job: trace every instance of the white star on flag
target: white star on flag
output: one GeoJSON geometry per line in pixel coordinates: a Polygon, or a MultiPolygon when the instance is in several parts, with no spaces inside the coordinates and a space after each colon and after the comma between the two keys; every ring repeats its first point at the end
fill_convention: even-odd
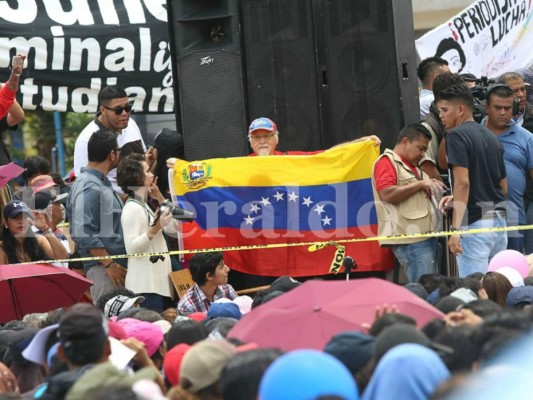
{"type": "Polygon", "coordinates": [[[259,202],[262,204],[266,207],[266,206],[271,204],[269,200],[269,197],[266,198],[262,197],[262,200],[259,202]]]}
{"type": "Polygon", "coordinates": [[[313,211],[317,212],[318,215],[322,215],[320,214],[324,212],[324,206],[322,205],[317,205],[313,211]]]}
{"type": "Polygon", "coordinates": [[[276,194],[274,196],[277,200],[278,201],[282,201],[283,199],[284,194],[277,191],[276,190],[276,194]]]}
{"type": "Polygon", "coordinates": [[[332,218],[329,218],[326,214],[325,218],[321,219],[324,224],[324,226],[329,225],[330,225],[330,223],[332,220],[332,218]]]}
{"type": "Polygon", "coordinates": [[[260,209],[258,205],[254,203],[254,204],[251,205],[251,209],[250,212],[257,213],[260,209]]]}
{"type": "Polygon", "coordinates": [[[296,202],[296,200],[299,196],[293,191],[293,192],[288,194],[289,198],[289,201],[293,201],[296,202]]]}
{"type": "Polygon", "coordinates": [[[249,215],[248,216],[244,218],[244,220],[246,223],[246,225],[253,225],[254,218],[249,215]]]}
{"type": "Polygon", "coordinates": [[[307,206],[309,208],[312,203],[314,203],[311,199],[310,195],[309,197],[304,197],[303,203],[302,204],[307,206]]]}

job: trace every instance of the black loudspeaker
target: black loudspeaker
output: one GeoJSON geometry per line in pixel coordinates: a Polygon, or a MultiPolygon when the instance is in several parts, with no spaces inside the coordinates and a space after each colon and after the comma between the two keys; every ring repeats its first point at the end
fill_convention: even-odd
{"type": "Polygon", "coordinates": [[[277,122],[280,133],[280,150],[310,150],[325,148],[366,135],[376,134],[383,140],[382,148],[394,146],[397,135],[405,123],[419,120],[415,53],[411,2],[394,0],[241,0],[249,120],[264,115],[277,122]]]}
{"type": "Polygon", "coordinates": [[[285,150],[314,150],[322,148],[320,116],[320,106],[315,51],[315,31],[313,2],[309,0],[242,0],[242,25],[247,85],[248,115],[250,120],[263,116],[268,117],[275,121],[280,131],[278,149],[285,150]]]}
{"type": "Polygon", "coordinates": [[[167,0],[167,7],[171,49],[173,65],[174,89],[178,130],[183,134],[186,160],[195,160],[220,157],[241,156],[248,154],[246,131],[247,127],[241,56],[241,44],[239,26],[239,16],[237,0],[167,0]]]}
{"type": "Polygon", "coordinates": [[[326,52],[326,68],[328,72],[329,100],[332,129],[335,144],[368,134],[377,134],[383,141],[382,147],[394,148],[398,133],[405,123],[419,121],[419,116],[416,71],[416,57],[414,43],[412,8],[410,1],[385,0],[321,0],[322,6],[326,52]]]}

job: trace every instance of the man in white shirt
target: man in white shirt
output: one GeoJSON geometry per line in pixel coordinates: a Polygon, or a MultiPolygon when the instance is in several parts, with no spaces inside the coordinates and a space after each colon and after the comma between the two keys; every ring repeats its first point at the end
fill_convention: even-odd
{"type": "MultiPolygon", "coordinates": [[[[77,138],[74,151],[74,171],[77,178],[79,176],[81,168],[88,165],[87,145],[93,133],[104,128],[109,129],[117,134],[117,140],[122,156],[135,152],[141,154],[145,153],[146,147],[138,127],[134,120],[130,119],[132,108],[131,104],[124,89],[117,86],[106,86],[100,92],[98,97],[99,103],[98,111],[94,120],[87,125],[77,138]]],[[[112,169],[109,173],[107,177],[111,182],[115,191],[121,193],[116,181],[116,169],[112,169]]]]}
{"type": "Polygon", "coordinates": [[[433,89],[433,82],[438,75],[451,72],[448,66],[448,61],[439,57],[430,57],[425,59],[418,65],[417,72],[418,77],[422,83],[422,87],[419,94],[420,110],[420,118],[423,118],[429,111],[431,104],[434,100],[433,89]]]}

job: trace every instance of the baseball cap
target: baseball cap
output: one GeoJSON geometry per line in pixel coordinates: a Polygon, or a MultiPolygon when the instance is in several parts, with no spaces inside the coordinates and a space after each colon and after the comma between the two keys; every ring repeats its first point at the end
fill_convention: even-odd
{"type": "Polygon", "coordinates": [[[131,308],[138,303],[142,303],[146,298],[142,296],[139,296],[131,298],[127,296],[121,295],[117,295],[106,302],[104,309],[104,315],[108,318],[115,316],[118,316],[121,312],[131,308]]]}
{"type": "Polygon", "coordinates": [[[30,199],[29,204],[32,205],[34,210],[43,210],[47,208],[50,204],[54,203],[59,202],[63,203],[69,193],[63,193],[58,195],[47,189],[45,189],[35,193],[30,199]]]}
{"type": "Polygon", "coordinates": [[[302,284],[298,281],[289,276],[283,276],[276,279],[267,290],[268,293],[272,293],[276,291],[284,292],[284,293],[289,291],[301,285],[302,284]]]}
{"type": "Polygon", "coordinates": [[[19,214],[24,213],[28,215],[29,217],[33,218],[31,211],[28,206],[24,202],[17,200],[13,200],[6,204],[3,211],[5,217],[14,218],[18,216],[19,214]]]}
{"type": "Polygon", "coordinates": [[[182,361],[179,374],[180,385],[183,387],[183,380],[187,380],[190,385],[186,389],[192,393],[196,393],[218,381],[222,370],[236,352],[235,347],[230,343],[222,338],[217,340],[205,340],[197,343],[190,348],[185,354],[182,361]]]}
{"type": "Polygon", "coordinates": [[[241,295],[232,300],[234,301],[233,302],[238,305],[240,311],[242,315],[244,315],[250,312],[252,307],[253,299],[249,296],[245,295],[241,295]]]}
{"type": "Polygon", "coordinates": [[[520,274],[516,269],[509,267],[502,267],[495,270],[495,272],[497,272],[505,276],[509,281],[513,287],[513,288],[520,287],[524,286],[524,280],[520,274]]]}
{"type": "Polygon", "coordinates": [[[258,398],[262,400],[300,400],[315,399],[324,396],[333,396],[348,400],[358,400],[358,391],[355,381],[347,368],[336,358],[329,354],[315,350],[297,350],[285,354],[278,358],[267,368],[260,382],[258,398]]]}
{"type": "Polygon", "coordinates": [[[90,391],[99,387],[122,385],[131,387],[134,383],[144,379],[153,380],[157,379],[158,371],[153,367],[146,367],[139,370],[132,375],[118,369],[108,361],[97,365],[81,376],[74,384],[68,393],[66,399],[84,399],[89,398],[88,396],[90,391]]]}
{"type": "Polygon", "coordinates": [[[33,178],[30,182],[30,186],[34,187],[33,188],[34,193],[36,193],[42,190],[47,189],[54,186],[58,186],[57,184],[50,175],[38,175],[37,177],[33,178]]]}
{"type": "Polygon", "coordinates": [[[522,287],[515,287],[511,289],[507,296],[506,301],[506,306],[514,308],[521,305],[533,304],[533,286],[524,286],[522,287]]]}
{"type": "Polygon", "coordinates": [[[167,352],[164,358],[163,363],[163,368],[165,376],[170,383],[174,386],[179,383],[179,374],[181,365],[185,354],[191,347],[190,345],[183,343],[177,345],[167,352]]]}
{"type": "Polygon", "coordinates": [[[24,358],[37,364],[46,365],[47,362],[46,345],[51,335],[56,333],[60,324],[54,324],[39,330],[27,347],[21,352],[24,358]]]}
{"type": "Polygon", "coordinates": [[[228,302],[218,303],[214,303],[210,305],[207,315],[207,319],[209,320],[217,318],[224,317],[233,318],[237,320],[240,320],[242,316],[238,305],[230,301],[228,302]]]}
{"type": "Polygon", "coordinates": [[[353,331],[347,331],[336,335],[325,345],[324,352],[332,355],[344,364],[350,371],[353,375],[361,369],[370,359],[373,352],[375,339],[374,337],[361,332],[353,331]]]}
{"type": "Polygon", "coordinates": [[[277,127],[275,123],[271,120],[265,117],[261,117],[256,119],[251,123],[249,127],[248,134],[252,134],[254,131],[259,130],[264,130],[272,132],[277,132],[277,127]]]}
{"type": "Polygon", "coordinates": [[[128,337],[132,337],[144,343],[149,357],[152,357],[160,347],[164,339],[164,334],[160,327],[152,323],[131,318],[126,318],[117,322],[122,325],[128,337]]]}

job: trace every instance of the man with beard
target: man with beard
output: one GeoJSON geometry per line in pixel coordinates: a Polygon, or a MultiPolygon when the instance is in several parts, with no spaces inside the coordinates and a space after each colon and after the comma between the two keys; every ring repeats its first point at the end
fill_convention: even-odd
{"type": "MultiPolygon", "coordinates": [[[[132,110],[132,106],[124,89],[117,86],[106,86],[100,92],[98,96],[99,107],[95,119],[85,127],[76,140],[74,152],[74,171],[77,178],[80,174],[81,168],[86,166],[88,162],[87,146],[90,139],[94,132],[100,129],[108,129],[116,134],[119,148],[123,157],[131,153],[145,154],[146,148],[139,129],[134,120],[130,118],[132,110]]],[[[115,191],[122,193],[116,182],[116,169],[112,169],[107,177],[111,182],[115,191]]]]}
{"type": "MultiPolygon", "coordinates": [[[[123,203],[118,195],[113,189],[107,176],[109,172],[117,167],[121,152],[117,142],[117,135],[112,130],[102,129],[93,133],[88,143],[88,166],[82,168],[80,175],[73,185],[68,197],[66,207],[67,215],[70,222],[70,232],[81,257],[99,257],[122,254],[126,253],[123,236],[121,217],[123,203]]],[[[87,261],[83,263],[87,277],[94,282],[91,292],[95,302],[103,295],[111,291],[116,287],[123,287],[125,282],[127,259],[106,259],[99,261],[87,261]]]]}

